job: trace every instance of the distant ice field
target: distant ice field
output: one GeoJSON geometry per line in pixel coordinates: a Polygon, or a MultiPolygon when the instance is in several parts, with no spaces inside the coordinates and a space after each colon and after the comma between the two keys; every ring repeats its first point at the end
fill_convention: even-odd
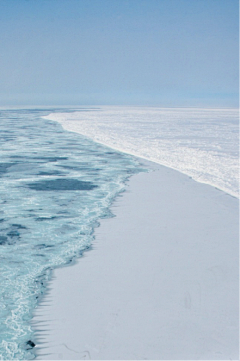
{"type": "Polygon", "coordinates": [[[78,134],[65,131],[59,124],[42,118],[50,111],[21,109],[23,110],[1,110],[0,116],[0,277],[0,360],[27,360],[35,357],[31,350],[35,340],[30,324],[32,313],[45,290],[52,269],[71,262],[85,250],[91,246],[94,228],[98,226],[99,219],[112,216],[109,207],[116,195],[124,189],[124,183],[130,175],[140,171],[139,163],[132,156],[117,152],[94,142],[78,134]]]}
{"type": "Polygon", "coordinates": [[[88,137],[95,141],[121,151],[170,167],[190,176],[197,181],[211,185],[235,197],[239,197],[239,121],[237,109],[211,109],[189,108],[166,108],[144,107],[103,107],[84,109],[69,113],[64,112],[51,114],[45,118],[57,121],[67,130],[79,133],[88,137]]]}

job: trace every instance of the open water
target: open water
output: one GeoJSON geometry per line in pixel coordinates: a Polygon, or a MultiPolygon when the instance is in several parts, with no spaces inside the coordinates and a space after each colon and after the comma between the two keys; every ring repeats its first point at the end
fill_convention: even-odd
{"type": "MultiPolygon", "coordinates": [[[[20,110],[1,110],[0,118],[0,248],[0,360],[25,359],[33,359],[34,335],[30,326],[32,312],[44,291],[52,269],[74,261],[75,257],[81,256],[82,252],[91,246],[94,228],[98,226],[99,218],[112,217],[109,207],[116,195],[124,189],[124,183],[130,175],[142,170],[138,162],[131,156],[110,149],[94,142],[78,134],[65,131],[60,124],[41,118],[51,112],[40,109],[31,110],[24,109],[20,110]]],[[[52,114],[58,109],[51,109],[52,114]]]]}

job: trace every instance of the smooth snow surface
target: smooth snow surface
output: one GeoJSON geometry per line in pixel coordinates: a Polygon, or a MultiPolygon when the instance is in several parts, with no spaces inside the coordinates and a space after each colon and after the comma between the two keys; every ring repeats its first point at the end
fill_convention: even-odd
{"type": "Polygon", "coordinates": [[[210,186],[196,182],[184,175],[171,169],[155,165],[155,171],[147,174],[143,173],[131,177],[127,191],[117,198],[112,208],[115,218],[102,220],[100,226],[95,232],[96,238],[91,251],[86,253],[74,266],[55,270],[53,280],[50,284],[45,299],[36,310],[33,325],[36,332],[36,352],[38,360],[120,359],[192,360],[238,360],[238,312],[239,308],[238,297],[238,200],[210,186]]]}

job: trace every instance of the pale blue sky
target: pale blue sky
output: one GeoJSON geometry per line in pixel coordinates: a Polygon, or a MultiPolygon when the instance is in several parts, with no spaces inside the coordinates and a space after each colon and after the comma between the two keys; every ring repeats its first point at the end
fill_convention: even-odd
{"type": "Polygon", "coordinates": [[[0,0],[0,105],[67,105],[112,104],[177,106],[238,106],[238,0],[0,0]]]}

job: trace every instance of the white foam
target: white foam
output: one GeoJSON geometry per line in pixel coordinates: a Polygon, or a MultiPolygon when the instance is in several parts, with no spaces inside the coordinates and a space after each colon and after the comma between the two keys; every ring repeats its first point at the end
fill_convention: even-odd
{"type": "Polygon", "coordinates": [[[164,108],[142,107],[101,107],[101,109],[91,109],[67,113],[53,113],[44,118],[58,121],[67,130],[79,133],[90,138],[95,141],[121,151],[170,167],[190,176],[197,181],[209,184],[224,191],[238,198],[239,181],[238,174],[238,109],[211,109],[189,108],[164,108]]]}

